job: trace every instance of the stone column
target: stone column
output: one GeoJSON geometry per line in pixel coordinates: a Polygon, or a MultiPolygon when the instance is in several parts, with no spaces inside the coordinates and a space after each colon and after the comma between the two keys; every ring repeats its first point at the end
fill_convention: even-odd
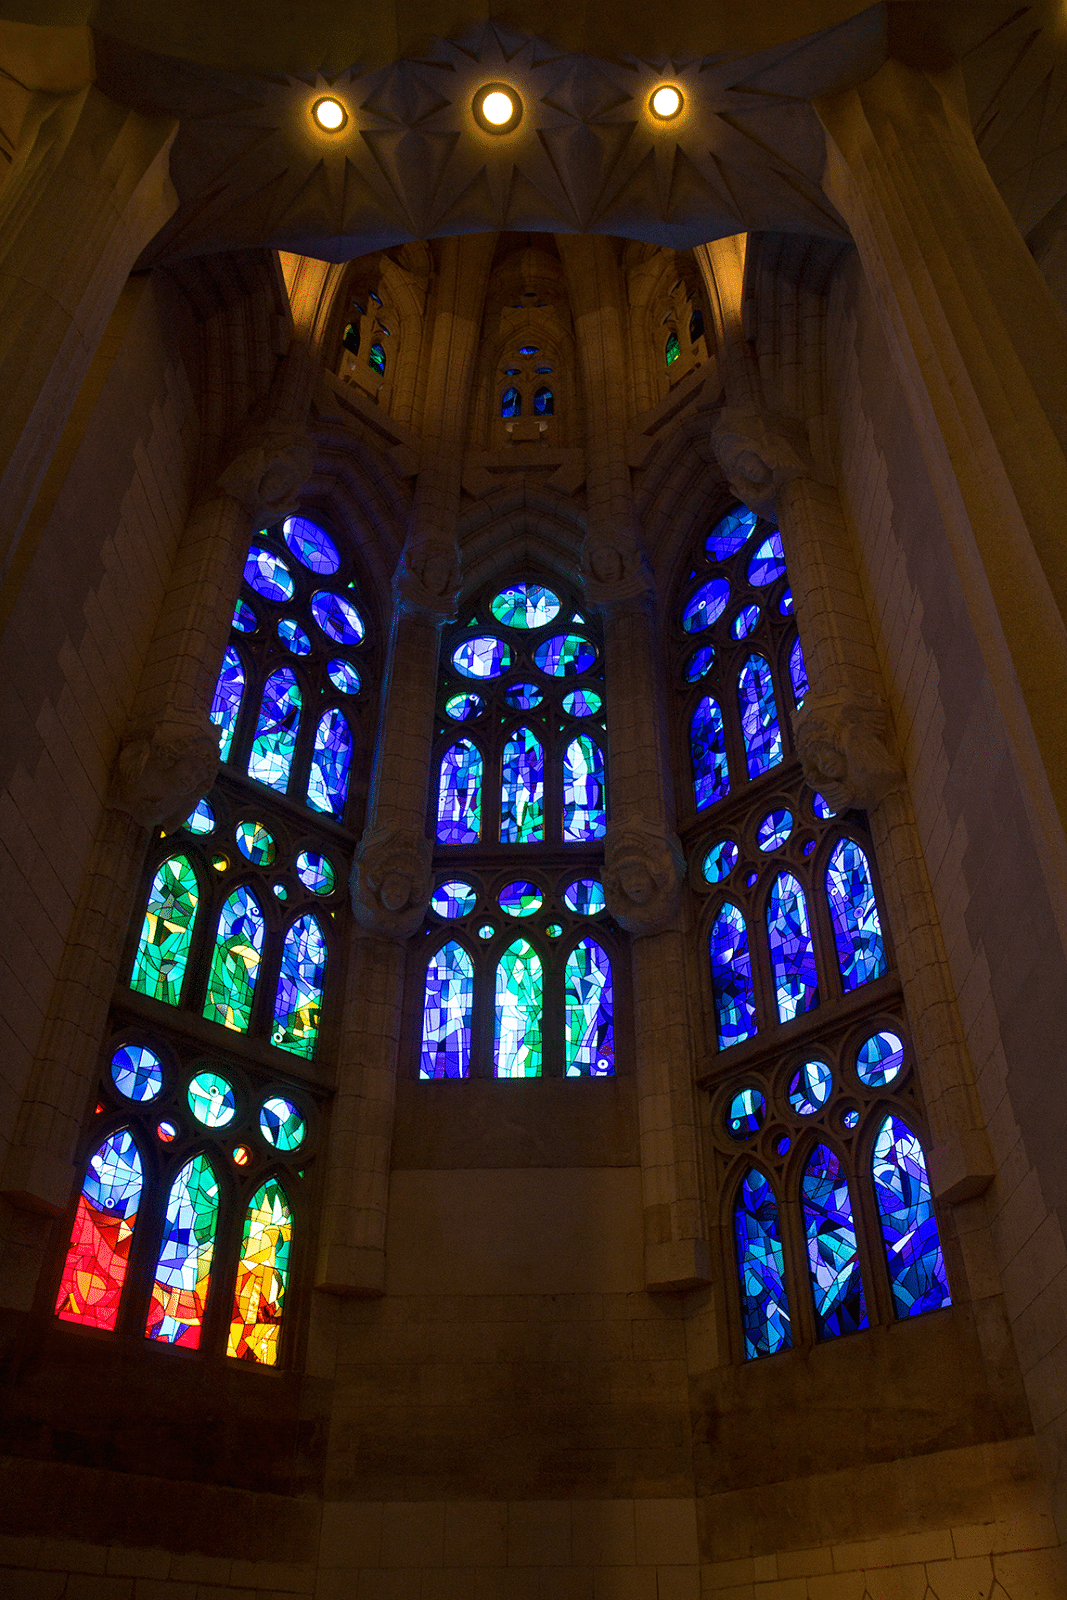
{"type": "Polygon", "coordinates": [[[432,847],[426,831],[440,629],[454,615],[459,582],[457,532],[468,405],[495,236],[478,235],[444,241],[432,315],[422,457],[407,538],[394,581],[394,610],[366,825],[352,871],[352,905],[361,933],[353,948],[337,1096],[333,1108],[330,1162],[317,1285],[336,1293],[381,1293],[384,1287],[386,1219],[399,1034],[405,982],[405,942],[425,917],[430,892],[432,847]]]}
{"type": "Polygon", "coordinates": [[[642,554],[625,451],[626,348],[623,284],[610,242],[600,237],[560,237],[558,242],[568,277],[585,402],[587,482],[587,531],[582,557],[586,596],[604,618],[610,814],[605,851],[604,887],[609,910],[632,935],[636,1049],[645,1231],[645,1269],[648,1288],[682,1288],[708,1281],[708,1256],[693,1084],[694,1063],[686,978],[686,935],[682,927],[681,892],[685,860],[677,837],[661,670],[655,641],[653,588],[642,554]]]}
{"type": "Polygon", "coordinates": [[[0,574],[6,572],[75,397],[121,291],[140,253],[177,208],[177,200],[168,175],[169,150],[178,126],[172,117],[148,117],[116,104],[91,85],[68,95],[36,94],[27,109],[14,162],[0,194],[0,486],[0,574]]]}

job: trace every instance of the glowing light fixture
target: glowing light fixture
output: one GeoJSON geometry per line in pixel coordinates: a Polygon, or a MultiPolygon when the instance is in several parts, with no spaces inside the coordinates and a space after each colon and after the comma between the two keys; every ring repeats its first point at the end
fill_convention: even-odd
{"type": "Polygon", "coordinates": [[[653,94],[650,101],[650,107],[654,116],[661,120],[670,120],[679,114],[683,105],[683,98],[679,90],[672,85],[662,85],[653,94]]]}
{"type": "Polygon", "coordinates": [[[472,108],[475,119],[484,131],[495,133],[506,133],[515,128],[521,119],[523,111],[521,99],[510,86],[500,83],[491,83],[481,87],[474,97],[472,108]]]}
{"type": "Polygon", "coordinates": [[[344,107],[337,99],[330,97],[322,97],[313,105],[312,114],[318,126],[326,132],[335,132],[342,128],[349,118],[344,107]]]}

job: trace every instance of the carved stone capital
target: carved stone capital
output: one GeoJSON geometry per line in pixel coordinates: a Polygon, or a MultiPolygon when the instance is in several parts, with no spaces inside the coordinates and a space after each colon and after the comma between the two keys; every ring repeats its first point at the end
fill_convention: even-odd
{"type": "Polygon", "coordinates": [[[711,441],[716,456],[734,494],[757,515],[773,518],[777,493],[783,485],[809,471],[809,465],[803,431],[793,419],[766,413],[726,407],[720,411],[711,429],[711,441]]]}
{"type": "Polygon", "coordinates": [[[354,913],[361,926],[377,935],[404,940],[415,932],[425,915],[431,889],[431,845],[424,835],[415,831],[385,826],[366,829],[357,851],[351,875],[351,896],[354,913]]]}
{"type": "Polygon", "coordinates": [[[246,435],[237,453],[217,479],[218,488],[236,499],[258,523],[272,522],[294,513],[298,507],[303,487],[314,467],[314,447],[310,436],[304,430],[275,426],[268,424],[246,435]]]}
{"type": "Polygon", "coordinates": [[[677,913],[685,866],[683,851],[677,838],[646,818],[633,816],[624,823],[610,825],[606,840],[603,879],[607,909],[626,930],[636,935],[656,933],[668,926],[677,913]]]}
{"type": "Polygon", "coordinates": [[[809,695],[793,717],[794,736],[807,781],[821,793],[834,810],[871,807],[902,782],[904,772],[889,749],[888,718],[885,705],[877,695],[843,688],[823,695],[809,695]]]}
{"type": "Polygon", "coordinates": [[[394,576],[394,593],[402,603],[446,619],[455,615],[459,584],[459,563],[458,552],[454,539],[446,537],[424,537],[415,539],[409,537],[394,576]]]}
{"type": "Polygon", "coordinates": [[[131,816],[143,827],[171,829],[180,825],[215,782],[219,768],[219,729],[204,715],[168,713],[150,730],[136,732],[123,744],[112,777],[109,804],[131,816]]]}
{"type": "Polygon", "coordinates": [[[653,587],[652,578],[638,545],[624,538],[615,538],[605,529],[587,536],[582,553],[582,569],[585,594],[590,605],[608,607],[621,602],[643,599],[651,593],[653,587]]]}

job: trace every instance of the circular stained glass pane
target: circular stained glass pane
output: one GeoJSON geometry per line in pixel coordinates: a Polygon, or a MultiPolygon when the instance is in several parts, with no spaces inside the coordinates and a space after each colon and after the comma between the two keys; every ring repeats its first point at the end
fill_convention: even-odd
{"type": "Polygon", "coordinates": [[[296,869],[298,877],[305,888],[320,895],[327,895],[333,891],[336,880],[335,870],[329,859],[321,853],[309,851],[301,851],[296,858],[296,869]]]}
{"type": "Polygon", "coordinates": [[[268,865],[274,861],[276,854],[276,845],[272,834],[262,823],[253,821],[243,821],[236,826],[235,835],[238,848],[247,859],[257,865],[268,865]]]}
{"type": "Polygon", "coordinates": [[[469,720],[481,715],[485,709],[485,703],[481,696],[473,693],[467,693],[452,696],[446,703],[445,709],[448,716],[454,720],[460,721],[469,720]]]}
{"type": "Polygon", "coordinates": [[[258,545],[252,545],[249,550],[243,573],[244,579],[254,591],[270,601],[283,602],[291,599],[294,593],[294,580],[283,560],[268,550],[258,545]]]}
{"type": "Polygon", "coordinates": [[[786,1135],[779,1138],[776,1143],[776,1152],[780,1157],[784,1157],[788,1152],[791,1146],[791,1141],[790,1137],[786,1135]]]}
{"type": "Polygon", "coordinates": [[[288,890],[282,883],[277,883],[272,886],[273,894],[281,901],[287,900],[288,896],[288,890]]]}
{"type": "Polygon", "coordinates": [[[540,909],[543,902],[543,893],[539,887],[527,881],[519,880],[506,885],[498,894],[498,903],[502,911],[512,917],[525,917],[533,915],[540,909]]]}
{"type": "Polygon", "coordinates": [[[361,642],[365,633],[365,628],[361,615],[353,604],[342,596],[330,591],[321,590],[312,595],[311,610],[316,622],[326,635],[338,643],[353,645],[361,642]]]}
{"type": "Polygon", "coordinates": [[[298,1108],[286,1098],[277,1096],[266,1099],[260,1112],[259,1123],[260,1130],[266,1142],[283,1153],[296,1150],[303,1141],[306,1134],[306,1122],[298,1108]]]}
{"type": "Polygon", "coordinates": [[[716,844],[706,855],[703,862],[703,872],[707,882],[713,884],[724,881],[734,869],[737,863],[739,854],[737,845],[732,840],[725,840],[716,844]]]}
{"type": "Polygon", "coordinates": [[[794,603],[791,590],[787,589],[782,596],[779,605],[779,610],[782,615],[788,616],[793,614],[794,608],[794,603]]]}
{"type": "Polygon", "coordinates": [[[729,600],[730,586],[726,579],[717,578],[704,583],[690,599],[683,612],[682,625],[685,632],[696,633],[711,626],[722,614],[729,600]]]}
{"type": "Polygon", "coordinates": [[[829,1097],[832,1085],[832,1075],[830,1067],[822,1061],[812,1060],[803,1064],[790,1081],[788,1095],[791,1108],[800,1116],[813,1116],[826,1102],[829,1097]]]}
{"type": "Polygon", "coordinates": [[[239,599],[235,607],[232,620],[232,625],[235,630],[247,634],[255,632],[258,626],[258,620],[254,611],[244,600],[239,599]]]}
{"type": "Polygon", "coordinates": [[[236,1103],[234,1091],[231,1084],[219,1072],[207,1071],[194,1075],[188,1087],[188,1102],[193,1114],[200,1123],[209,1128],[224,1127],[232,1121],[235,1115],[236,1103]]]}
{"type": "Polygon", "coordinates": [[[704,677],[714,663],[715,653],[711,646],[707,646],[695,651],[686,664],[685,671],[686,681],[690,683],[695,682],[704,677]]]}
{"type": "Polygon", "coordinates": [[[748,582],[757,587],[769,585],[785,574],[786,566],[780,532],[776,531],[761,543],[752,556],[748,569],[748,582]]]}
{"type": "Polygon", "coordinates": [[[157,1135],[162,1142],[167,1143],[173,1142],[177,1138],[178,1130],[175,1124],[169,1121],[161,1121],[157,1127],[157,1135]]]}
{"type": "Polygon", "coordinates": [[[233,1148],[232,1155],[235,1164],[242,1168],[249,1165],[252,1159],[252,1152],[247,1145],[238,1145],[233,1148]]]}
{"type": "Polygon", "coordinates": [[[493,937],[495,930],[493,926],[489,924],[485,924],[478,928],[478,936],[484,941],[488,941],[493,937]]]}
{"type": "Polygon", "coordinates": [[[837,814],[830,807],[828,803],[820,793],[814,794],[812,804],[815,815],[821,819],[825,820],[833,817],[837,814]]]}
{"type": "Polygon", "coordinates": [[[752,604],[743,608],[734,619],[731,628],[732,636],[738,640],[743,639],[751,634],[759,623],[761,612],[760,605],[752,604]]]}
{"type": "Polygon", "coordinates": [[[435,889],[431,898],[431,906],[438,915],[448,919],[460,918],[468,914],[473,910],[477,900],[476,892],[471,885],[460,880],[454,880],[443,884],[435,889]]]}
{"type": "Polygon", "coordinates": [[[541,689],[535,685],[527,683],[511,684],[505,691],[505,699],[508,705],[514,708],[525,710],[534,708],[542,703],[543,695],[541,689]]]}
{"type": "Polygon", "coordinates": [[[758,845],[761,851],[768,852],[778,849],[787,841],[792,831],[793,823],[792,813],[785,809],[778,809],[768,814],[759,825],[757,836],[758,845]]]}
{"type": "Polygon", "coordinates": [[[583,878],[571,883],[564,891],[564,902],[569,909],[576,914],[594,916],[603,911],[605,904],[604,890],[600,882],[591,878],[583,878]]]}
{"type": "Polygon", "coordinates": [[[335,658],[328,663],[327,671],[331,684],[340,692],[352,695],[357,694],[361,688],[361,676],[354,665],[340,658],[335,658]]]}
{"type": "Polygon", "coordinates": [[[294,618],[284,618],[279,622],[277,630],[280,640],[291,652],[299,656],[309,655],[311,651],[311,642],[306,632],[294,618]]]}
{"type": "Polygon", "coordinates": [[[562,925],[555,923],[549,923],[545,930],[546,934],[551,938],[558,938],[562,933],[562,925]]]}
{"type": "Polygon", "coordinates": [[[858,1076],[866,1087],[881,1088],[893,1081],[900,1074],[903,1064],[903,1043],[893,1032],[881,1031],[871,1037],[861,1046],[857,1056],[856,1068],[858,1076]]]}
{"type": "Polygon", "coordinates": [[[719,561],[728,559],[739,551],[755,529],[756,517],[753,512],[741,508],[726,515],[713,529],[706,542],[706,553],[712,560],[719,561]]]}
{"type": "Polygon", "coordinates": [[[587,639],[575,634],[556,635],[541,644],[535,652],[534,659],[539,669],[547,675],[555,677],[573,676],[589,671],[596,661],[596,649],[587,639]]]}
{"type": "Polygon", "coordinates": [[[283,522],[282,531],[285,543],[294,556],[306,567],[319,575],[331,575],[339,569],[341,560],[337,547],[323,529],[308,519],[299,517],[290,517],[283,522]]]}
{"type": "Polygon", "coordinates": [[[567,714],[578,717],[586,717],[598,714],[602,706],[602,701],[600,695],[588,689],[579,689],[569,692],[563,699],[563,709],[567,714]]]}
{"type": "Polygon", "coordinates": [[[193,811],[186,820],[184,825],[187,830],[198,835],[203,835],[212,832],[216,823],[214,812],[205,800],[201,799],[193,811]]]}
{"type": "Polygon", "coordinates": [[[526,629],[537,629],[550,623],[560,612],[560,600],[551,590],[540,585],[521,583],[510,586],[496,595],[491,604],[492,615],[504,626],[526,629]]]}
{"type": "Polygon", "coordinates": [[[746,1088],[735,1094],[728,1104],[726,1115],[726,1128],[730,1137],[739,1140],[747,1139],[759,1130],[765,1118],[766,1110],[765,1096],[758,1089],[746,1088]]]}
{"type": "Polygon", "coordinates": [[[111,1059],[110,1068],[112,1079],[117,1090],[129,1100],[141,1103],[151,1100],[158,1096],[163,1086],[163,1072],[161,1060],[156,1053],[144,1046],[136,1045],[123,1045],[116,1050],[111,1059]]]}
{"type": "Polygon", "coordinates": [[[859,1113],[854,1109],[849,1109],[844,1112],[842,1119],[843,1126],[850,1131],[854,1130],[858,1126],[859,1120],[859,1113]]]}
{"type": "Polygon", "coordinates": [[[490,679],[498,677],[511,666],[512,654],[510,646],[504,641],[494,636],[485,635],[463,641],[453,652],[452,662],[457,671],[465,677],[476,679],[490,679]]]}

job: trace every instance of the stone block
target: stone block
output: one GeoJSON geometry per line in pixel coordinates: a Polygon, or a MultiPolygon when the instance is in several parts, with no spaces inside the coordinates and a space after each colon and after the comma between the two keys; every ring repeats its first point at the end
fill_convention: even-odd
{"type": "Polygon", "coordinates": [[[502,1566],[507,1563],[508,1535],[508,1507],[505,1502],[483,1501],[459,1501],[444,1503],[443,1559],[445,1566],[479,1567],[502,1566]]]}
{"type": "Polygon", "coordinates": [[[587,1564],[594,1567],[611,1566],[632,1566],[635,1560],[634,1504],[631,1499],[576,1501],[571,1504],[572,1558],[576,1564],[587,1564]]]}
{"type": "Polygon", "coordinates": [[[563,1501],[511,1501],[508,1507],[508,1565],[512,1567],[567,1566],[571,1563],[570,1504],[563,1501]]]}
{"type": "Polygon", "coordinates": [[[672,1565],[696,1564],[699,1560],[697,1540],[696,1509],[694,1500],[641,1499],[634,1501],[635,1533],[635,1554],[637,1564],[672,1565]]]}

